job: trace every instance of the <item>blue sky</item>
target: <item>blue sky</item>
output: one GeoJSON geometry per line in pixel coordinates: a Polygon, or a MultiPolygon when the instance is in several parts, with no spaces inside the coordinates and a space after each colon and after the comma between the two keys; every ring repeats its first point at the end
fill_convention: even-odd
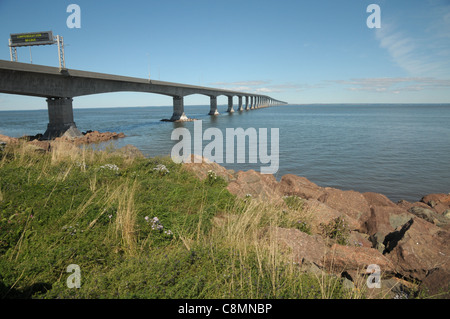
{"type": "MultiPolygon", "coordinates": [[[[66,68],[147,78],[150,70],[151,78],[160,80],[262,93],[293,104],[328,103],[450,103],[450,0],[411,0],[407,1],[363,0],[306,0],[236,0],[92,1],[77,0],[19,1],[0,0],[0,59],[9,60],[8,40],[10,33],[30,32],[51,30],[65,38],[66,68]],[[370,14],[366,12],[367,5],[377,3],[381,9],[381,29],[369,29],[366,22],[370,14]],[[81,7],[81,28],[67,28],[66,21],[68,16],[67,7],[71,2],[81,7]]],[[[145,106],[172,105],[171,97],[149,94],[125,92],[94,95],[74,98],[74,107],[145,106]]],[[[45,99],[4,94],[0,94],[0,110],[46,108],[45,99]]],[[[57,46],[31,47],[33,64],[58,66],[57,46]]],[[[209,97],[194,95],[185,98],[185,104],[209,104],[209,97]]],[[[30,62],[30,48],[18,48],[19,62],[30,62]]],[[[220,97],[219,104],[226,103],[225,97],[220,97]]]]}

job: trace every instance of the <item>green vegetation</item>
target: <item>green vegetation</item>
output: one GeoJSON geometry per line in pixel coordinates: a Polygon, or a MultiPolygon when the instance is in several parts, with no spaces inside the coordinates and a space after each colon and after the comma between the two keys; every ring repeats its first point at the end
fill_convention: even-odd
{"type": "Polygon", "coordinates": [[[284,219],[284,223],[280,226],[288,228],[295,228],[299,230],[308,234],[312,234],[310,222],[311,216],[306,215],[303,210],[303,200],[299,197],[294,195],[292,196],[284,196],[283,199],[287,206],[289,210],[283,210],[282,218],[284,219]]]}
{"type": "Polygon", "coordinates": [[[350,234],[350,229],[347,223],[343,217],[338,217],[326,224],[321,223],[320,225],[324,236],[329,238],[333,240],[337,243],[341,245],[349,245],[348,241],[350,234]]]}
{"type": "Polygon", "coordinates": [[[15,146],[8,146],[0,151],[0,298],[348,298],[351,293],[344,289],[338,278],[303,273],[287,251],[278,246],[273,239],[277,227],[294,227],[306,232],[310,230],[301,209],[301,200],[294,198],[287,199],[288,208],[284,210],[252,200],[249,195],[241,201],[227,191],[225,181],[211,172],[203,182],[168,158],[149,158],[130,157],[112,149],[104,151],[73,147],[66,144],[55,145],[49,153],[38,152],[27,143],[15,146]],[[71,264],[79,265],[81,272],[81,288],[67,288],[67,267],[71,264]]]}

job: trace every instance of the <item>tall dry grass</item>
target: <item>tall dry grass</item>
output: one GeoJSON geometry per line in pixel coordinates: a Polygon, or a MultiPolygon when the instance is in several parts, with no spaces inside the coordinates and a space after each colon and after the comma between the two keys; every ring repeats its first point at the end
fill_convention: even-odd
{"type": "MultiPolygon", "coordinates": [[[[231,252],[229,256],[230,265],[240,265],[245,268],[253,264],[255,257],[258,270],[257,281],[269,277],[271,282],[273,295],[277,296],[277,287],[291,285],[292,289],[303,289],[301,284],[296,285],[301,279],[301,272],[298,263],[298,256],[294,255],[293,251],[280,242],[278,234],[284,228],[290,228],[298,219],[314,225],[314,210],[300,206],[293,208],[289,208],[282,204],[277,205],[252,200],[247,203],[243,210],[241,206],[232,208],[229,213],[215,217],[215,226],[208,237],[204,239],[203,245],[210,245],[211,255],[220,247],[229,247],[231,252]]],[[[340,291],[342,284],[342,278],[331,274],[340,272],[331,261],[326,269],[310,273],[315,278],[320,290],[321,298],[326,299],[335,298],[339,293],[343,298],[356,299],[364,298],[366,292],[365,285],[361,277],[353,287],[348,287],[344,292],[340,291]]],[[[252,278],[241,278],[240,280],[228,283],[230,290],[237,286],[244,286],[245,282],[252,286],[252,278]]],[[[252,298],[261,298],[257,293],[248,297],[252,298]]],[[[237,274],[240,270],[237,266],[233,269],[237,274]]],[[[306,291],[300,291],[301,296],[306,291]]]]}
{"type": "Polygon", "coordinates": [[[211,255],[222,248],[229,248],[230,273],[235,274],[243,274],[242,270],[252,267],[256,264],[257,272],[245,272],[247,277],[231,276],[227,284],[230,292],[237,287],[249,286],[249,298],[261,298],[258,294],[258,284],[269,279],[273,296],[277,294],[277,288],[291,281],[298,280],[298,269],[294,262],[294,257],[291,252],[286,250],[277,240],[277,231],[286,224],[287,215],[294,219],[301,217],[304,221],[308,216],[309,212],[298,211],[294,212],[288,212],[286,207],[250,200],[242,209],[242,204],[238,202],[237,207],[231,208],[229,213],[220,215],[215,218],[215,225],[209,235],[203,239],[202,244],[210,247],[211,255]]]}
{"type": "Polygon", "coordinates": [[[136,224],[136,219],[137,213],[135,209],[134,200],[137,186],[136,182],[131,183],[125,183],[120,186],[121,190],[118,195],[118,203],[117,216],[115,220],[115,227],[116,233],[126,252],[131,255],[135,255],[137,251],[136,224]]]}

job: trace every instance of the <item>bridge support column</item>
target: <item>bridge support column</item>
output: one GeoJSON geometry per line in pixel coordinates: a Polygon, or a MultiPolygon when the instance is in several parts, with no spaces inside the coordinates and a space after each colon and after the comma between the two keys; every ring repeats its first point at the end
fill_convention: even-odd
{"type": "Polygon", "coordinates": [[[215,96],[211,96],[210,99],[210,110],[209,115],[219,115],[219,113],[217,109],[217,97],[215,96]]]}
{"type": "Polygon", "coordinates": [[[242,96],[238,96],[238,111],[243,111],[243,109],[242,96]]]}
{"type": "Polygon", "coordinates": [[[70,137],[78,137],[83,135],[78,129],[74,121],[73,112],[73,108],[72,103],[73,99],[70,97],[63,98],[57,97],[47,98],[49,122],[47,126],[47,129],[43,136],[44,139],[50,139],[64,135],[70,137]]]}
{"type": "Polygon", "coordinates": [[[234,112],[233,105],[233,96],[228,96],[228,107],[227,112],[232,113],[234,112]]]}
{"type": "Polygon", "coordinates": [[[170,120],[171,121],[188,120],[188,119],[184,112],[184,101],[183,97],[175,96],[173,98],[173,114],[170,120]]]}
{"type": "Polygon", "coordinates": [[[250,109],[253,109],[254,107],[254,98],[252,95],[250,98],[250,109]]]}
{"type": "Polygon", "coordinates": [[[245,105],[245,110],[249,110],[249,96],[246,96],[245,98],[245,102],[246,106],[245,105]]]}

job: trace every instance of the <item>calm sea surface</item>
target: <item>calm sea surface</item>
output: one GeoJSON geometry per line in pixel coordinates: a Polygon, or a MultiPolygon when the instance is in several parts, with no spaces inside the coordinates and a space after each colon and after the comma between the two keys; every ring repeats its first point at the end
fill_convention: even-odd
{"type": "MultiPolygon", "coordinates": [[[[414,201],[429,193],[450,193],[450,105],[288,105],[227,114],[225,106],[219,106],[220,116],[208,117],[209,106],[184,106],[187,117],[202,120],[203,131],[210,127],[218,127],[225,134],[225,128],[269,128],[279,128],[279,170],[275,175],[279,180],[282,175],[290,173],[306,177],[318,185],[362,192],[372,191],[384,194],[394,201],[402,199],[414,201]]],[[[172,107],[125,107],[119,108],[75,109],[74,114],[78,128],[82,131],[91,130],[124,132],[127,137],[113,142],[118,148],[130,143],[136,146],[148,156],[169,155],[176,142],[171,140],[171,134],[174,128],[187,127],[193,135],[194,122],[179,123],[161,122],[162,118],[171,118],[172,107]]],[[[45,132],[48,121],[47,110],[32,111],[0,111],[0,134],[17,137],[45,132]]],[[[259,162],[255,164],[222,164],[227,168],[238,170],[254,169],[260,172],[260,166],[268,166],[259,162]]],[[[204,141],[203,147],[210,142],[204,141]]]]}

